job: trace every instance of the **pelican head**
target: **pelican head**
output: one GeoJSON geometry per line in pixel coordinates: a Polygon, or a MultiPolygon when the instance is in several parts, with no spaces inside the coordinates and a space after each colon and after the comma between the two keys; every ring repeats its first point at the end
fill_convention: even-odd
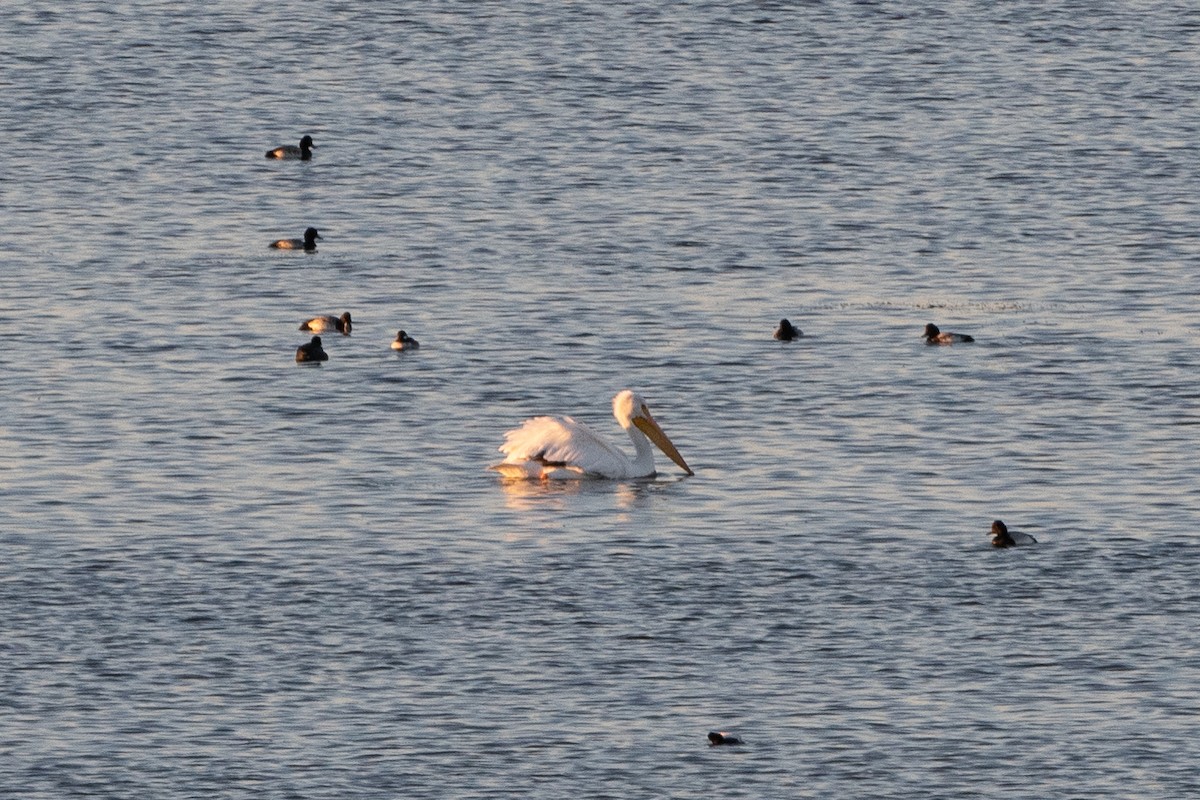
{"type": "Polygon", "coordinates": [[[628,431],[631,426],[635,427],[666,455],[689,475],[694,475],[693,471],[686,463],[673,444],[654,419],[644,399],[636,392],[625,388],[613,398],[613,414],[622,428],[628,431]]]}

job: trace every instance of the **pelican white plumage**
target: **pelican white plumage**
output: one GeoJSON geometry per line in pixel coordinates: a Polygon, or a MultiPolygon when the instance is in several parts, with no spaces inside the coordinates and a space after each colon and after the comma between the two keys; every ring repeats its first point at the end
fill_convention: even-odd
{"type": "Polygon", "coordinates": [[[689,475],[694,474],[672,443],[653,418],[644,399],[634,391],[625,388],[613,398],[613,414],[633,442],[636,454],[632,459],[588,426],[570,417],[537,417],[526,420],[521,427],[508,431],[499,450],[507,456],[503,461],[490,467],[506,477],[544,480],[591,478],[623,479],[655,476],[652,442],[689,475]]]}

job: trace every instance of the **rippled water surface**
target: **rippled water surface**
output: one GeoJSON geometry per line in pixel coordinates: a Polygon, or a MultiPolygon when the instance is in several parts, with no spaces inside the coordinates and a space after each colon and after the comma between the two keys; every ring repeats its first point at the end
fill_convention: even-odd
{"type": "Polygon", "coordinates": [[[0,796],[17,798],[990,797],[1164,798],[1200,795],[1200,570],[1196,549],[1200,240],[1200,11],[1176,3],[658,3],[210,4],[207,10],[154,1],[127,3],[26,3],[0,16],[2,181],[0,479],[0,796]],[[488,470],[504,431],[535,413],[570,413],[621,440],[608,401],[623,386],[639,388],[697,475],[688,478],[662,457],[656,480],[578,485],[506,484],[488,470]],[[300,320],[351,310],[352,336],[325,335],[328,363],[297,367],[300,320]],[[994,518],[1038,537],[1036,547],[992,550],[987,529],[994,518]],[[262,152],[309,133],[318,145],[312,162],[269,162],[262,152]],[[930,349],[919,338],[926,322],[975,335],[975,344],[930,349]],[[313,255],[265,247],[313,225],[324,237],[313,255]],[[793,344],[770,337],[781,316],[806,332],[793,344]],[[736,731],[744,746],[708,748],[711,729],[736,731]],[[422,341],[417,353],[388,349],[399,327],[422,341]]]}

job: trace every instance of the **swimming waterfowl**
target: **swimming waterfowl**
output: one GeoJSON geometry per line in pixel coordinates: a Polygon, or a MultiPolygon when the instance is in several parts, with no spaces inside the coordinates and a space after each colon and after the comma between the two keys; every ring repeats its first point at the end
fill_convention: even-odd
{"type": "Polygon", "coordinates": [[[299,326],[299,330],[316,332],[335,331],[347,335],[351,334],[352,325],[350,312],[345,312],[339,317],[325,315],[312,318],[304,322],[299,326]]]}
{"type": "Polygon", "coordinates": [[[780,320],[779,326],[774,333],[774,339],[782,341],[791,341],[798,337],[802,336],[802,332],[793,326],[788,319],[785,318],[780,320]]]}
{"type": "Polygon", "coordinates": [[[1010,532],[1005,524],[1001,520],[997,520],[992,523],[991,530],[993,537],[991,542],[994,547],[1001,548],[1032,544],[1036,544],[1036,539],[1028,534],[1017,532],[1010,532]]]}
{"type": "Polygon", "coordinates": [[[958,343],[975,342],[974,338],[970,335],[946,332],[942,332],[936,325],[930,323],[925,326],[924,338],[927,344],[934,345],[946,345],[954,343],[958,343]]]}
{"type": "Polygon", "coordinates": [[[310,342],[302,345],[297,348],[295,361],[300,362],[305,362],[328,361],[328,354],[323,350],[320,336],[313,336],[310,342]]]}
{"type": "Polygon", "coordinates": [[[304,239],[282,239],[272,242],[268,247],[279,249],[302,249],[308,252],[316,252],[316,239],[322,239],[316,228],[310,227],[305,230],[304,239]]]}
{"type": "Polygon", "coordinates": [[[738,737],[726,732],[714,731],[709,731],[708,736],[711,746],[730,745],[739,745],[744,742],[738,737]]]}
{"type": "Polygon", "coordinates": [[[314,146],[311,136],[305,134],[299,142],[299,146],[291,145],[283,145],[266,151],[266,158],[273,159],[293,159],[310,160],[312,156],[312,149],[314,146]]]}
{"type": "Polygon", "coordinates": [[[419,342],[407,334],[403,329],[398,332],[395,340],[391,342],[391,349],[399,351],[404,350],[417,349],[419,346],[419,342]]]}
{"type": "Polygon", "coordinates": [[[612,411],[620,426],[625,429],[635,447],[635,456],[631,458],[586,425],[570,417],[537,417],[525,420],[521,427],[508,431],[499,450],[507,456],[503,461],[490,467],[507,478],[553,480],[598,478],[605,479],[625,479],[651,477],[656,474],[651,444],[656,446],[689,475],[695,474],[652,416],[644,399],[636,392],[625,388],[612,399],[612,411]]]}

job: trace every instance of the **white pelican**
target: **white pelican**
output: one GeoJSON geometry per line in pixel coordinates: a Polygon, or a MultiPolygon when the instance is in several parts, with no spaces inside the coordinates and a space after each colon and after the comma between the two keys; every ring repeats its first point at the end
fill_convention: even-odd
{"type": "Polygon", "coordinates": [[[644,399],[638,393],[625,389],[613,397],[613,413],[621,427],[627,431],[636,451],[635,457],[631,459],[585,424],[570,417],[537,417],[526,420],[520,428],[508,431],[499,450],[507,456],[503,461],[490,467],[509,478],[550,479],[594,478],[622,479],[655,476],[652,442],[689,475],[694,474],[670,440],[654,420],[644,399]]]}

